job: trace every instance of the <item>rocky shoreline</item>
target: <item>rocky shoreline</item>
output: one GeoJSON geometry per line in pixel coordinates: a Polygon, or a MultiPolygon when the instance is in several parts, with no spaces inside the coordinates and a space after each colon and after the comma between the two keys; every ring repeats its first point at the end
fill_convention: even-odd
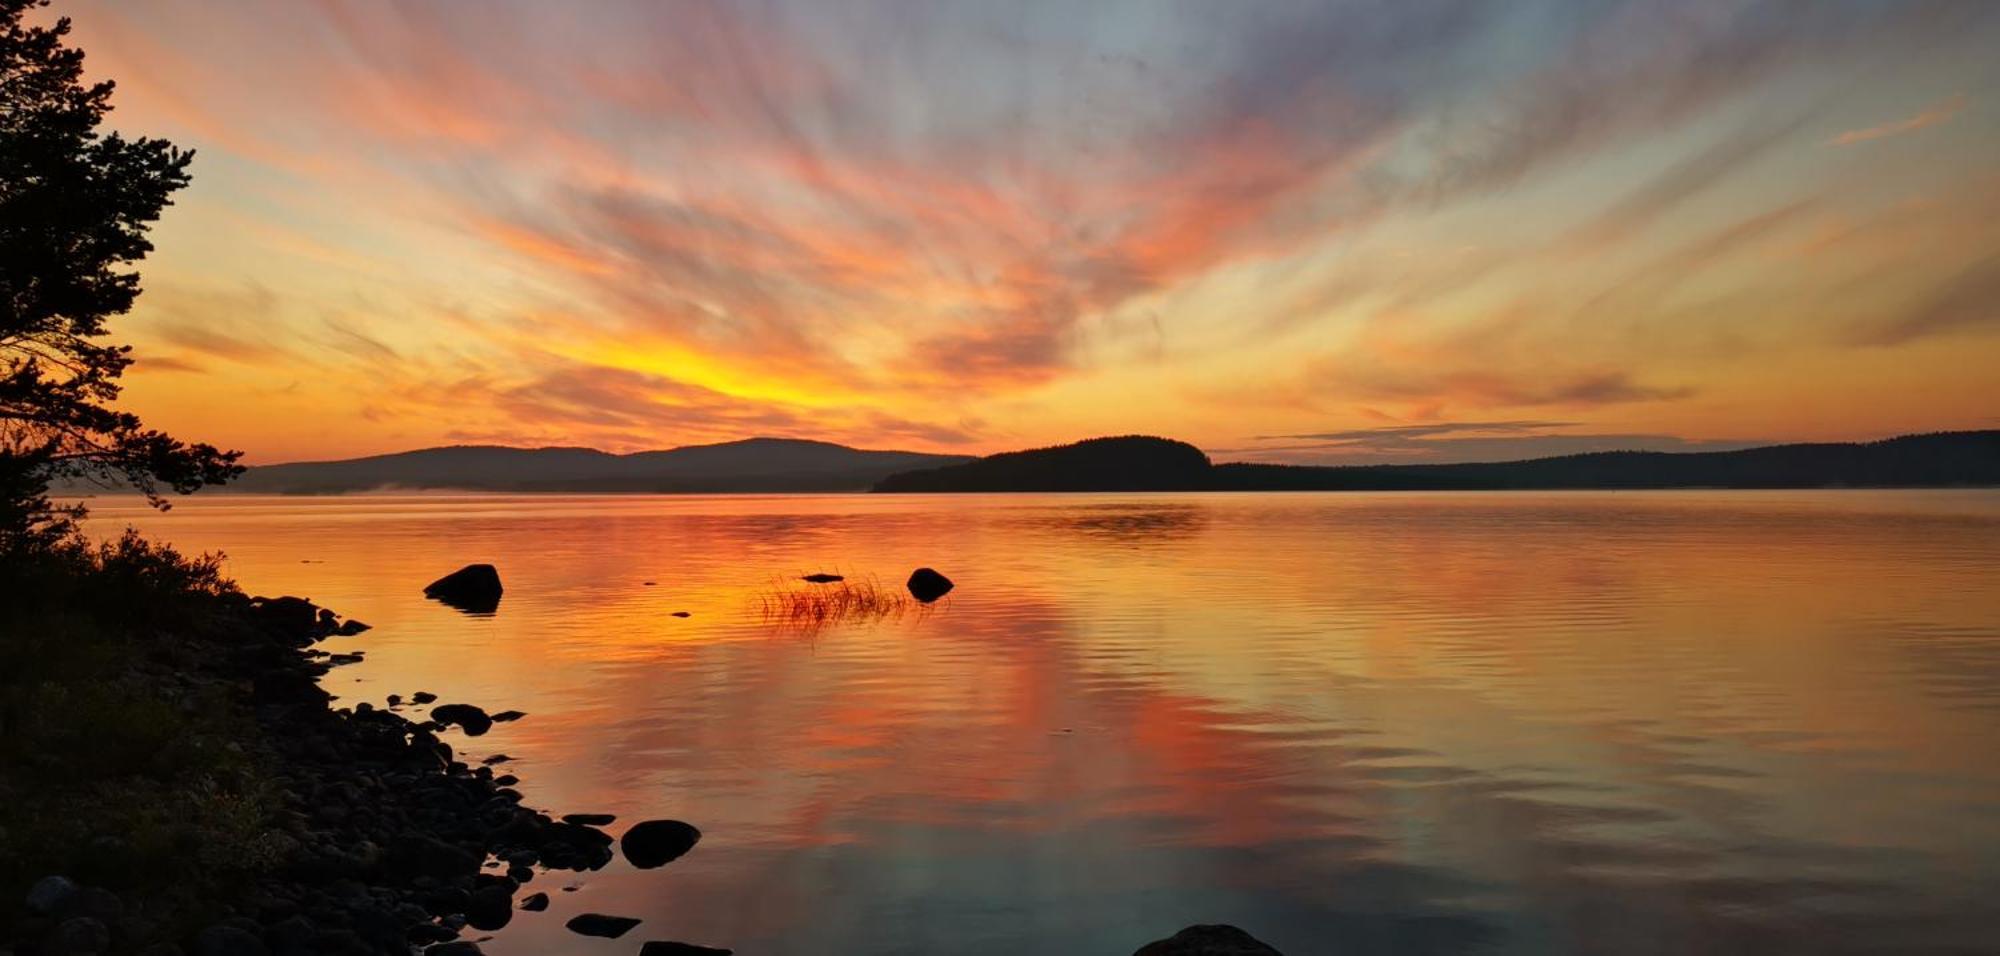
{"type": "MultiPolygon", "coordinates": [[[[319,650],[321,640],[366,629],[297,597],[242,599],[200,649],[198,669],[160,676],[166,680],[232,692],[264,732],[250,737],[250,745],[266,752],[246,754],[266,771],[280,808],[267,840],[275,863],[233,899],[219,904],[220,919],[181,939],[159,939],[163,915],[125,904],[116,894],[51,874],[35,883],[1,953],[36,954],[142,953],[146,956],[287,956],[297,954],[466,956],[480,952],[477,937],[506,925],[517,911],[547,908],[547,893],[522,894],[540,873],[597,870],[614,859],[614,838],[593,824],[611,822],[607,815],[575,814],[564,820],[524,806],[513,776],[462,761],[438,734],[451,724],[474,736],[512,714],[490,715],[470,704],[438,704],[424,716],[409,716],[364,702],[339,709],[317,680],[331,668],[357,657],[319,650]]],[[[629,828],[623,851],[638,864],[658,865],[692,848],[699,831],[675,821],[652,821],[629,828]]],[[[647,952],[715,955],[729,951],[656,940],[647,952]]],[[[417,692],[410,706],[435,700],[417,692]]]]}
{"type": "MultiPolygon", "coordinates": [[[[15,907],[12,927],[0,935],[0,956],[85,956],[126,952],[149,956],[476,956],[482,942],[520,913],[547,910],[550,894],[530,887],[547,872],[600,870],[620,854],[641,870],[665,865],[691,850],[702,835],[693,825],[673,820],[645,820],[626,827],[618,840],[601,828],[615,821],[609,814],[571,813],[558,817],[523,805],[516,778],[487,763],[468,765],[440,735],[449,728],[477,737],[497,723],[528,716],[512,711],[495,713],[421,692],[387,695],[387,710],[363,701],[341,708],[319,678],[362,655],[322,650],[321,642],[368,629],[298,597],[248,598],[232,593],[216,599],[205,626],[158,638],[156,658],[131,664],[141,678],[192,710],[225,701],[237,718],[235,738],[214,742],[249,761],[270,789],[256,867],[222,899],[199,901],[206,916],[191,926],[178,903],[133,899],[53,873],[39,878],[15,907]]],[[[1139,950],[1146,956],[1272,956],[1277,952],[1232,926],[1195,926],[1139,950]]],[[[641,921],[617,915],[585,913],[565,925],[580,936],[621,939],[641,921]]],[[[657,939],[640,943],[640,956],[726,956],[730,950],[657,939]]]]}

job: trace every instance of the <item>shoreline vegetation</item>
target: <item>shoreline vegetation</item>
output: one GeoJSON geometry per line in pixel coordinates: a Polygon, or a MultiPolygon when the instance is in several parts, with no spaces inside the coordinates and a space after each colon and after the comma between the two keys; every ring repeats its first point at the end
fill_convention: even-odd
{"type": "MultiPolygon", "coordinates": [[[[298,597],[251,598],[220,574],[217,557],[189,558],[131,534],[97,546],[73,537],[35,551],[12,549],[0,563],[0,590],[17,597],[0,608],[10,665],[0,681],[0,889],[0,952],[228,956],[271,954],[477,954],[476,937],[508,925],[518,911],[548,909],[550,893],[532,886],[539,876],[601,869],[615,858],[608,814],[555,815],[523,806],[517,778],[467,753],[493,723],[528,716],[440,700],[422,691],[339,707],[318,679],[365,652],[325,649],[368,629],[298,597]]],[[[657,867],[692,849],[700,831],[679,821],[657,820],[625,827],[617,851],[639,868],[657,867]]],[[[646,952],[696,954],[728,951],[660,940],[646,952]]],[[[584,933],[613,916],[573,914],[571,929],[584,933]]]]}

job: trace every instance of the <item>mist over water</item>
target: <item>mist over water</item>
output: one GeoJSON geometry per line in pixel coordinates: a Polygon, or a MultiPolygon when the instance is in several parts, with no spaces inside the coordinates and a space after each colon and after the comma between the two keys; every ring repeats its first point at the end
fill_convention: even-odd
{"type": "Polygon", "coordinates": [[[499,954],[628,952],[634,939],[676,939],[758,953],[1124,953],[1191,922],[1234,922],[1288,953],[1964,952],[1993,946],[2000,882],[2000,492],[1846,492],[648,497],[198,497],[161,516],[126,498],[92,503],[99,534],[132,524],[185,550],[227,550],[229,571],[252,593],[303,595],[375,628],[325,647],[367,656],[325,678],[342,705],[420,691],[530,716],[475,739],[448,737],[468,761],[505,752],[529,804],[556,811],[686,819],[706,834],[696,851],[661,870],[542,874],[530,887],[555,897],[549,913],[522,913],[484,949],[499,954]],[[826,570],[896,586],[921,564],[943,570],[959,587],[930,611],[806,630],[767,622],[758,599],[774,582],[826,570]],[[424,583],[475,560],[497,564],[507,590],[494,616],[467,616],[420,596],[424,583]],[[561,924],[584,910],[646,919],[624,945],[569,935],[561,924]]]}

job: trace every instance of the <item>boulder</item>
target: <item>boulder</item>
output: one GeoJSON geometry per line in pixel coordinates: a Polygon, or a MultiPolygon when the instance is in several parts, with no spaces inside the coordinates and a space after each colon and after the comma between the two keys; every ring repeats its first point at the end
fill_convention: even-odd
{"type": "Polygon", "coordinates": [[[469,736],[481,736],[491,729],[493,721],[482,709],[474,705],[454,703],[436,706],[429,714],[431,720],[442,725],[457,725],[469,736]]]}
{"type": "Polygon", "coordinates": [[[53,875],[38,880],[29,890],[25,902],[29,911],[39,915],[49,915],[54,913],[78,893],[79,888],[74,882],[63,876],[53,875]]]}
{"type": "Polygon", "coordinates": [[[820,572],[802,576],[801,580],[810,583],[822,584],[827,583],[834,583],[844,581],[844,575],[820,572]]]}
{"type": "Polygon", "coordinates": [[[536,892],[523,898],[520,903],[520,909],[533,912],[545,911],[549,907],[550,899],[546,892],[536,892]]]}
{"type": "Polygon", "coordinates": [[[424,588],[425,596],[461,610],[474,613],[490,613],[497,609],[503,590],[496,568],[490,564],[472,564],[433,582],[424,588]]]}
{"type": "Polygon", "coordinates": [[[732,956],[733,951],[729,949],[709,947],[674,941],[648,941],[642,945],[640,956],[732,956]]]}
{"type": "Polygon", "coordinates": [[[269,949],[258,936],[238,926],[221,924],[212,926],[202,931],[196,936],[194,950],[196,956],[269,956],[269,949]]]}
{"type": "Polygon", "coordinates": [[[423,952],[424,956],[482,956],[482,950],[475,942],[466,940],[455,940],[447,942],[435,944],[425,948],[423,952]]]}
{"type": "Polygon", "coordinates": [[[653,820],[639,823],[627,830],[620,840],[620,848],[628,862],[640,869],[656,868],[677,859],[694,847],[701,837],[700,831],[692,825],[676,820],[653,820]]]}
{"type": "Polygon", "coordinates": [[[565,813],[561,818],[564,822],[589,826],[604,826],[615,822],[617,816],[607,813],[565,813]]]}
{"type": "Polygon", "coordinates": [[[435,694],[425,691],[417,691],[410,699],[413,703],[421,705],[433,702],[438,699],[435,694]]]}
{"type": "Polygon", "coordinates": [[[920,567],[911,574],[906,585],[911,594],[919,601],[926,604],[934,602],[952,590],[955,584],[942,574],[928,567],[920,567]]]}
{"type": "Polygon", "coordinates": [[[111,932],[104,922],[93,917],[81,916],[65,920],[43,940],[42,951],[51,956],[95,956],[109,951],[111,943],[111,932]]]}
{"type": "Polygon", "coordinates": [[[1278,951],[1256,939],[1240,928],[1223,924],[1206,924],[1187,927],[1169,938],[1148,944],[1135,952],[1133,956],[1282,956],[1278,951]]]}
{"type": "Polygon", "coordinates": [[[506,884],[493,884],[482,887],[471,894],[465,913],[469,925],[476,929],[490,931],[501,929],[511,921],[513,910],[512,892],[506,884]]]}
{"type": "Polygon", "coordinates": [[[524,712],[516,710],[507,710],[492,714],[491,718],[495,723],[510,722],[521,719],[527,715],[524,712]]]}
{"type": "Polygon", "coordinates": [[[568,929],[581,935],[615,939],[621,937],[641,923],[640,919],[591,913],[585,913],[574,917],[565,924],[568,929]]]}
{"type": "Polygon", "coordinates": [[[371,629],[370,625],[355,619],[349,619],[340,625],[335,632],[338,636],[353,636],[371,629]]]}

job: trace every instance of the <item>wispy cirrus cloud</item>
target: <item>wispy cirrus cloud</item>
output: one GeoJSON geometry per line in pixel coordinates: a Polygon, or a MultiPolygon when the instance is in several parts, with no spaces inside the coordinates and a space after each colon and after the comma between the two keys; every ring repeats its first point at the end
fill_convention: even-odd
{"type": "Polygon", "coordinates": [[[1968,102],[1966,94],[1960,93],[1902,119],[1870,127],[1846,130],[1828,140],[1828,145],[1844,146],[1902,135],[1945,123],[1964,110],[1968,102]]]}
{"type": "MultiPolygon", "coordinates": [[[[1636,422],[1632,435],[1685,429],[1705,400],[1765,410],[1834,400],[1824,379],[1775,382],[1756,373],[1771,358],[1846,348],[1852,374],[1944,335],[1978,337],[1979,264],[1994,251],[1962,205],[1911,203],[1913,184],[1964,192],[1965,171],[1934,157],[1817,150],[1827,121],[1864,88],[1880,102],[1922,102],[1942,82],[1974,82],[2000,26],[2000,7],[1949,0],[1891,4],[1725,0],[1194,4],[853,4],[600,1],[582,13],[563,5],[264,4],[235,0],[177,8],[71,0],[92,68],[123,80],[116,123],[203,147],[196,187],[165,224],[135,326],[209,371],[161,377],[255,448],[294,440],[281,415],[192,400],[231,378],[370,383],[370,400],[336,406],[359,434],[565,435],[570,443],[660,444],[756,429],[983,448],[1135,429],[1220,439],[1249,419],[1281,434],[1369,405],[1403,417],[1636,422]],[[174,290],[268,287],[269,303],[217,303],[210,321],[174,290]]],[[[1993,140],[1961,95],[1902,120],[1839,135],[1849,144],[1932,127],[1969,156],[1993,140]]],[[[1791,412],[1794,429],[1825,417],[1791,412]]]]}

